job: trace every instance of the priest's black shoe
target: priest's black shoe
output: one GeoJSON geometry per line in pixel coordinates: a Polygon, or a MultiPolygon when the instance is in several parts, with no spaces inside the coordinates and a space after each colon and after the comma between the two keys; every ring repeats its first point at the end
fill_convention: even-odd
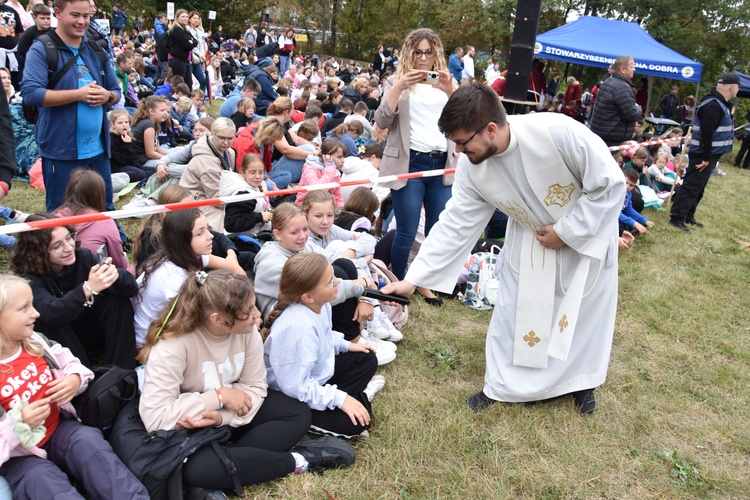
{"type": "Polygon", "coordinates": [[[493,404],[497,402],[497,401],[490,398],[482,391],[481,391],[473,395],[468,398],[467,403],[469,407],[472,411],[476,413],[480,412],[484,410],[493,404]]]}
{"type": "Polygon", "coordinates": [[[704,224],[700,222],[699,223],[696,219],[692,218],[685,221],[686,224],[695,226],[701,228],[705,227],[704,226],[704,224]]]}
{"type": "Polygon", "coordinates": [[[594,389],[580,391],[573,393],[574,398],[576,406],[579,410],[582,415],[593,415],[595,408],[595,404],[594,389]]]}
{"type": "Polygon", "coordinates": [[[674,227],[681,230],[686,233],[690,233],[691,231],[685,224],[684,222],[670,221],[669,224],[674,227]]]}

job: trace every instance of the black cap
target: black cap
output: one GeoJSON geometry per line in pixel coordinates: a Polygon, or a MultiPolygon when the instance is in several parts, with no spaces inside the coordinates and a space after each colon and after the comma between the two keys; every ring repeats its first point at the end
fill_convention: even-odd
{"type": "Polygon", "coordinates": [[[718,84],[730,85],[735,84],[740,84],[740,80],[737,74],[733,72],[734,73],[729,73],[725,74],[718,79],[718,84]]]}

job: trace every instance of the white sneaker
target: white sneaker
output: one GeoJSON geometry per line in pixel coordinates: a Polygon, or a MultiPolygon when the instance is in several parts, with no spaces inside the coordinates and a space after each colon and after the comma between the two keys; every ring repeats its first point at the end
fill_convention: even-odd
{"type": "Polygon", "coordinates": [[[363,392],[365,393],[367,397],[370,402],[374,399],[375,395],[382,390],[385,384],[385,377],[381,375],[374,375],[367,385],[363,392]]]}
{"type": "Polygon", "coordinates": [[[368,345],[373,347],[378,361],[378,367],[392,362],[396,357],[396,351],[395,353],[396,345],[390,342],[380,340],[374,337],[369,337],[365,335],[368,331],[363,330],[358,342],[364,345],[368,345]],[[388,348],[389,343],[394,348],[388,348]]]}
{"type": "Polygon", "coordinates": [[[379,309],[376,313],[376,319],[379,319],[380,325],[388,331],[389,335],[386,339],[392,342],[397,342],[402,341],[404,337],[402,333],[396,328],[390,320],[385,312],[379,309]]]}
{"type": "Polygon", "coordinates": [[[390,338],[391,334],[384,324],[380,321],[376,312],[375,319],[365,322],[365,327],[370,334],[382,340],[387,340],[390,338]]]}
{"type": "Polygon", "coordinates": [[[380,340],[365,329],[361,331],[359,343],[372,346],[377,350],[389,350],[395,352],[397,348],[396,344],[392,342],[384,340],[380,340]]]}
{"type": "Polygon", "coordinates": [[[131,201],[121,208],[125,210],[137,208],[141,208],[150,206],[154,206],[156,203],[153,199],[148,198],[141,194],[136,194],[131,201]]]}

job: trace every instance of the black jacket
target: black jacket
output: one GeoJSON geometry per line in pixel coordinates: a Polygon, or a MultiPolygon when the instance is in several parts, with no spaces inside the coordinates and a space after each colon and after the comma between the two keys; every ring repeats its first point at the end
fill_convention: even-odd
{"type": "MultiPolygon", "coordinates": [[[[76,259],[75,263],[64,268],[62,277],[52,273],[39,276],[31,275],[22,276],[28,280],[33,293],[33,305],[40,315],[36,322],[36,330],[46,334],[51,332],[63,325],[67,325],[74,321],[84,311],[86,299],[82,284],[87,280],[91,268],[99,262],[88,249],[76,249],[76,259]]],[[[118,278],[112,286],[100,292],[103,297],[110,294],[120,297],[130,298],[135,296],[138,288],[135,278],[127,271],[123,269],[118,269],[118,278]]]]}
{"type": "Polygon", "coordinates": [[[8,100],[3,97],[0,101],[0,181],[5,182],[10,190],[12,177],[15,175],[16,168],[15,151],[15,141],[8,100]]]}
{"type": "MultiPolygon", "coordinates": [[[[253,199],[248,201],[231,203],[226,205],[225,210],[224,226],[227,231],[233,233],[239,233],[247,231],[259,224],[263,222],[262,214],[254,211],[257,205],[257,200],[253,199]]],[[[240,191],[235,194],[247,194],[249,191],[240,191]]]]}
{"type": "Polygon", "coordinates": [[[699,138],[700,146],[697,152],[691,146],[690,156],[691,164],[695,161],[709,161],[717,159],[722,155],[712,155],[711,153],[714,134],[724,117],[724,108],[731,110],[731,105],[729,105],[723,95],[714,89],[702,98],[701,102],[713,97],[719,101],[714,101],[707,103],[703,106],[699,106],[696,111],[696,115],[700,124],[699,138]]]}
{"type": "Polygon", "coordinates": [[[170,31],[167,38],[167,49],[169,54],[174,58],[187,62],[189,53],[199,44],[192,35],[184,29],[176,27],[170,31]]]}
{"type": "Polygon", "coordinates": [[[591,123],[591,130],[604,140],[610,146],[616,145],[632,138],[636,121],[642,117],[642,110],[635,100],[635,88],[625,77],[617,73],[613,73],[611,77],[604,80],[597,96],[591,123]]]}

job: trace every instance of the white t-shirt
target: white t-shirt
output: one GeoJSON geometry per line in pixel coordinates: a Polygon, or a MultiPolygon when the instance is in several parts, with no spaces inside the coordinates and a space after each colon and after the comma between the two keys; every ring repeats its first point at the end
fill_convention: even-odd
{"type": "Polygon", "coordinates": [[[447,151],[447,141],[445,137],[439,130],[437,124],[440,114],[448,100],[447,94],[441,90],[426,84],[416,84],[409,97],[410,117],[410,149],[422,152],[441,151],[447,151]]]}
{"type": "Polygon", "coordinates": [[[462,76],[466,78],[474,78],[475,74],[474,63],[474,59],[467,54],[463,56],[464,67],[462,76]]]}
{"type": "MultiPolygon", "coordinates": [[[[136,344],[139,348],[145,341],[150,324],[159,317],[164,308],[179,292],[187,277],[187,272],[182,268],[167,260],[151,273],[146,288],[139,291],[139,295],[130,299],[135,313],[135,322],[136,344]]],[[[209,256],[202,255],[202,267],[208,266],[209,256]]],[[[139,290],[144,277],[143,272],[137,279],[139,290]]]]}

